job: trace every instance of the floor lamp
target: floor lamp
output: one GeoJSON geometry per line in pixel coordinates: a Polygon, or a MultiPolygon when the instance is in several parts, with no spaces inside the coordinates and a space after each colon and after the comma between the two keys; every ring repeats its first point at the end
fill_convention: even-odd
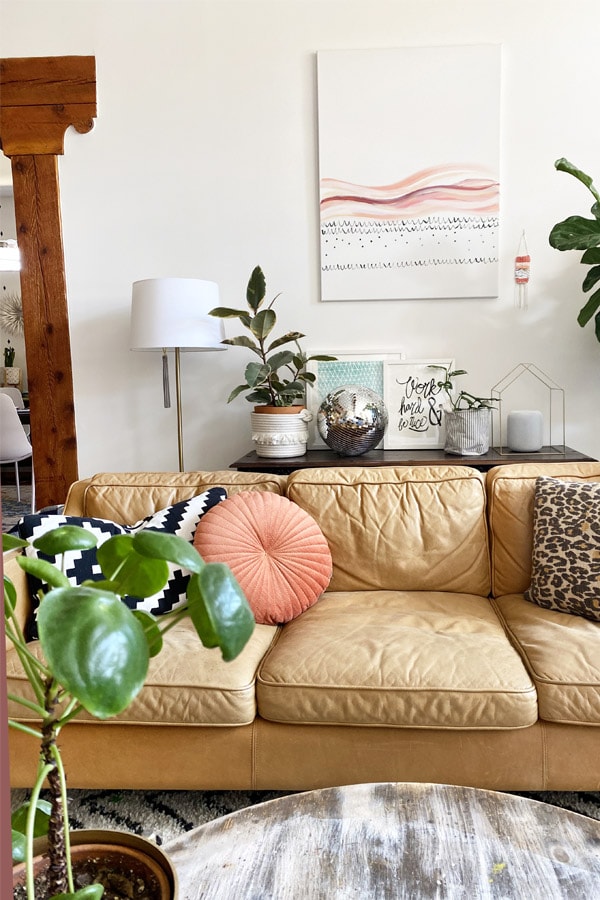
{"type": "Polygon", "coordinates": [[[222,321],[207,314],[219,303],[218,285],[214,282],[183,277],[168,277],[141,280],[133,283],[132,294],[130,343],[131,350],[161,350],[163,358],[163,390],[165,407],[170,407],[168,350],[175,349],[176,400],[178,433],[179,471],[184,471],[182,406],[181,401],[180,351],[213,351],[227,349],[222,343],[225,336],[222,321]]]}

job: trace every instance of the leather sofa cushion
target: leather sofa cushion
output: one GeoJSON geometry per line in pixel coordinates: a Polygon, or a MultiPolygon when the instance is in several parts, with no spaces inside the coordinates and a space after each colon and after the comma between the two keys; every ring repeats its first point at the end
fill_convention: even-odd
{"type": "Polygon", "coordinates": [[[393,590],[462,592],[487,596],[490,587],[484,475],[468,466],[449,466],[440,467],[416,467],[344,468],[301,470],[289,474],[286,491],[288,497],[308,512],[318,523],[328,542],[333,557],[333,576],[329,587],[331,591],[393,590]]]}
{"type": "Polygon", "coordinates": [[[579,482],[600,481],[600,462],[562,463],[558,461],[554,464],[512,464],[495,467],[488,471],[486,479],[490,528],[492,593],[494,597],[523,592],[530,586],[532,563],[534,495],[537,476],[542,475],[579,482]]]}
{"type": "Polygon", "coordinates": [[[90,478],[76,482],[69,488],[64,511],[66,515],[77,515],[94,516],[122,523],[136,522],[158,510],[201,493],[211,487],[220,486],[225,488],[229,497],[241,490],[265,490],[283,494],[286,481],[285,476],[269,474],[237,472],[226,470],[176,473],[167,472],[101,473],[90,478]]]}
{"type": "Polygon", "coordinates": [[[506,595],[493,601],[496,606],[514,645],[526,663],[537,690],[540,719],[556,723],[591,725],[600,725],[600,624],[581,617],[539,607],[526,600],[522,594],[506,595]]]}
{"type": "Polygon", "coordinates": [[[531,726],[537,719],[537,704],[534,686],[519,656],[507,640],[502,625],[486,598],[463,594],[432,592],[369,591],[362,593],[342,592],[326,593],[314,606],[283,627],[258,672],[257,693],[259,716],[276,722],[455,729],[510,729],[531,726]]]}
{"type": "MultiPolygon", "coordinates": [[[[185,619],[164,635],[164,647],[160,654],[150,660],[149,672],[144,687],[126,711],[106,722],[164,725],[208,725],[219,726],[244,725],[254,721],[256,714],[255,687],[256,671],[277,630],[274,626],[257,625],[249,642],[239,656],[232,661],[224,662],[219,651],[203,647],[190,621],[185,619]]],[[[11,649],[7,653],[7,680],[9,693],[32,697],[15,651],[11,649]]],[[[35,715],[16,704],[9,704],[9,714],[18,720],[35,719],[35,715]]],[[[78,722],[97,721],[89,714],[84,712],[77,718],[78,722]]],[[[40,643],[34,642],[28,646],[40,656],[40,643]]]]}

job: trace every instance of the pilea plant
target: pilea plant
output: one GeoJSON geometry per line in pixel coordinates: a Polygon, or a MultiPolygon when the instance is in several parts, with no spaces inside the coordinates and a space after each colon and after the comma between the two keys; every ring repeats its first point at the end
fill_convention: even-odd
{"type": "Polygon", "coordinates": [[[453,380],[455,377],[468,374],[466,370],[459,369],[451,370],[447,367],[436,365],[430,365],[429,368],[440,370],[444,373],[444,377],[437,382],[437,386],[444,391],[450,408],[455,411],[466,409],[491,408],[493,403],[497,402],[495,398],[490,397],[486,398],[478,397],[465,390],[461,390],[457,393],[454,386],[453,380]]]}
{"type": "Polygon", "coordinates": [[[289,332],[276,339],[270,339],[277,320],[273,306],[280,294],[275,295],[269,303],[265,305],[266,291],[266,281],[261,267],[257,265],[252,272],[247,287],[246,296],[247,310],[219,307],[212,309],[209,314],[221,318],[237,318],[251,334],[225,339],[222,343],[248,348],[258,357],[258,361],[248,363],[244,372],[245,382],[232,390],[228,398],[228,403],[246,391],[248,401],[255,404],[288,407],[304,399],[306,386],[315,382],[315,374],[306,371],[306,365],[310,360],[331,361],[336,357],[323,355],[307,356],[302,350],[298,341],[306,335],[296,331],[289,332]],[[286,349],[272,352],[287,344],[295,344],[296,350],[286,349]]]}
{"type": "MultiPolygon", "coordinates": [[[[560,251],[571,250],[584,250],[580,263],[592,266],[584,277],[582,289],[587,294],[600,280],[600,194],[591,177],[564,158],[560,158],[554,164],[556,169],[567,173],[578,179],[588,188],[594,199],[591,211],[593,218],[589,219],[578,215],[569,217],[553,226],[549,236],[549,244],[560,251]]],[[[593,292],[578,314],[577,321],[582,328],[594,317],[596,338],[600,342],[600,288],[593,292]]]]}
{"type": "MultiPolygon", "coordinates": [[[[44,554],[56,558],[56,565],[42,559],[18,556],[19,566],[48,585],[47,593],[41,593],[37,617],[41,656],[27,643],[15,611],[17,595],[12,580],[4,577],[4,607],[6,635],[12,641],[33,692],[33,701],[9,693],[8,700],[29,708],[39,716],[39,726],[9,719],[9,725],[33,736],[40,742],[39,762],[29,802],[13,814],[13,860],[26,862],[28,900],[35,898],[33,867],[33,837],[48,830],[50,896],[95,900],[103,894],[103,886],[92,884],[75,892],[71,867],[65,772],[57,739],[62,729],[83,710],[102,720],[124,711],[144,685],[150,658],[161,651],[164,634],[185,616],[190,618],[203,645],[209,648],[219,648],[226,662],[238,656],[254,631],[254,617],[242,591],[229,567],[220,563],[205,563],[194,547],[181,537],[147,530],[133,535],[116,535],[96,549],[103,579],[72,586],[63,571],[64,552],[94,548],[97,538],[81,526],[66,525],[50,531],[31,542],[44,554]],[[131,610],[122,601],[122,596],[150,597],[165,586],[169,574],[168,561],[184,567],[190,572],[185,604],[157,618],[142,610],[131,610]],[[47,781],[51,801],[40,801],[40,791],[47,781]]],[[[27,546],[27,542],[8,534],[3,534],[3,551],[27,546]]]]}

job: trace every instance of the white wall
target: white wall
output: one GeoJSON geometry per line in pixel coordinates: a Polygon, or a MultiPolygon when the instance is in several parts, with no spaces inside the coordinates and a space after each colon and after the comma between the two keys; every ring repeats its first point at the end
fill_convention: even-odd
{"type": "MultiPolygon", "coordinates": [[[[218,281],[223,305],[243,306],[247,278],[256,263],[264,267],[270,292],[284,291],[278,307],[282,327],[306,332],[305,347],[338,350],[403,349],[408,357],[451,356],[471,374],[463,386],[483,394],[519,362],[533,362],[566,389],[567,444],[600,458],[600,427],[596,410],[600,385],[600,347],[591,327],[577,326],[583,274],[578,253],[562,254],[548,247],[549,228],[566,215],[589,212],[586,188],[552,166],[563,154],[600,180],[600,119],[593,113],[597,105],[595,67],[600,7],[596,0],[573,0],[569,7],[552,0],[197,0],[186,2],[9,0],[0,3],[0,56],[94,54],[97,61],[98,118],[94,130],[85,136],[69,131],[60,169],[81,476],[102,470],[177,469],[175,409],[163,410],[159,355],[128,351],[128,330],[131,284],[135,279],[165,275],[193,276],[218,281]],[[447,300],[323,303],[319,299],[319,254],[315,52],[320,49],[416,46],[497,42],[503,45],[501,292],[498,300],[447,300]],[[513,304],[513,260],[524,227],[532,260],[529,311],[518,311],[513,304]]],[[[248,403],[241,397],[227,407],[225,400],[249,360],[243,349],[233,348],[221,354],[185,354],[183,366],[186,468],[221,468],[250,449],[248,403]]]]}

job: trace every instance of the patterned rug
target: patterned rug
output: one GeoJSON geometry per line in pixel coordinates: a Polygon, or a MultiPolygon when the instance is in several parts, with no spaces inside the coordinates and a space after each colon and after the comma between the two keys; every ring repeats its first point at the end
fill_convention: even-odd
{"type": "MultiPolygon", "coordinates": [[[[186,832],[211,820],[249,806],[284,796],[291,792],[265,791],[138,791],[116,790],[71,790],[69,794],[69,812],[72,828],[110,828],[129,831],[150,839],[161,845],[186,832]]],[[[600,820],[600,792],[519,792],[520,796],[558,806],[600,820]]],[[[29,794],[27,790],[12,790],[11,801],[13,808],[26,800],[29,794]]]]}
{"type": "Polygon", "coordinates": [[[17,500],[16,485],[2,484],[1,489],[2,511],[2,531],[6,532],[16,525],[19,520],[22,516],[31,512],[31,485],[21,485],[21,501],[17,500]]]}

